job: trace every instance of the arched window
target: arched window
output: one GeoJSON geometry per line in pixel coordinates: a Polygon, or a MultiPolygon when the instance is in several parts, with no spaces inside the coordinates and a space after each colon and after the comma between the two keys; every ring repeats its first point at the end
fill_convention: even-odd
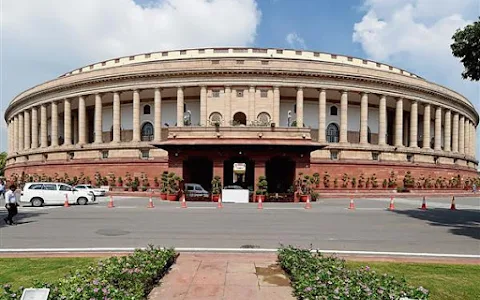
{"type": "Polygon", "coordinates": [[[238,112],[234,114],[233,119],[233,126],[240,126],[245,125],[245,127],[247,123],[247,119],[245,113],[241,112],[238,112]]]}
{"type": "Polygon", "coordinates": [[[330,124],[329,124],[326,130],[326,132],[327,142],[332,143],[338,143],[339,141],[339,128],[337,124],[336,123],[332,123],[330,124]]]}
{"type": "Polygon", "coordinates": [[[153,140],[154,134],[154,129],[152,123],[148,122],[147,122],[145,123],[144,123],[141,129],[142,142],[143,141],[149,141],[153,140]]]}
{"type": "Polygon", "coordinates": [[[337,116],[338,114],[338,108],[335,106],[331,106],[330,109],[330,115],[333,116],[337,116]]]}
{"type": "Polygon", "coordinates": [[[258,114],[257,119],[258,122],[260,126],[269,126],[270,124],[271,117],[270,116],[267,112],[262,112],[258,114]]]}
{"type": "Polygon", "coordinates": [[[214,112],[210,115],[209,120],[211,125],[214,126],[216,124],[220,125],[222,121],[222,116],[221,114],[217,112],[214,112]]]}
{"type": "Polygon", "coordinates": [[[151,113],[151,106],[149,105],[144,105],[143,110],[143,114],[146,115],[150,115],[151,113]]]}

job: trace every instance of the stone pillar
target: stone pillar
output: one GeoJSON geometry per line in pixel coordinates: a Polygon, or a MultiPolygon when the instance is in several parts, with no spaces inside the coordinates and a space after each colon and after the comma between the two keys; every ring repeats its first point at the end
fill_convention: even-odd
{"type": "Polygon", "coordinates": [[[341,95],[341,100],[340,131],[340,143],[347,143],[348,141],[348,93],[347,91],[343,91],[341,95]]]}
{"type": "Polygon", "coordinates": [[[13,139],[12,135],[12,130],[13,126],[12,125],[12,121],[10,120],[7,121],[7,125],[8,143],[7,150],[9,155],[11,155],[13,153],[12,144],[13,139]]]}
{"type": "Polygon", "coordinates": [[[18,115],[15,115],[13,121],[14,126],[13,135],[13,148],[14,152],[18,152],[19,150],[19,143],[18,139],[19,135],[19,126],[18,115]]]}
{"type": "Polygon", "coordinates": [[[458,150],[459,143],[458,145],[459,139],[459,115],[456,111],[453,116],[453,123],[452,142],[452,151],[454,152],[458,152],[459,148],[458,150]]]}
{"type": "Polygon", "coordinates": [[[119,143],[121,140],[121,110],[120,93],[118,92],[114,92],[113,95],[113,125],[112,123],[113,129],[113,135],[112,142],[115,143],[119,143]]]}
{"type": "Polygon", "coordinates": [[[464,116],[460,116],[459,127],[459,153],[464,154],[465,152],[465,128],[464,124],[465,122],[465,118],[464,116]]]}
{"type": "Polygon", "coordinates": [[[58,145],[58,103],[54,100],[51,105],[51,146],[53,147],[57,147],[58,145]]]}
{"type": "Polygon", "coordinates": [[[444,151],[449,152],[451,152],[451,137],[452,139],[451,132],[451,111],[447,109],[445,113],[444,132],[444,151]]]}
{"type": "Polygon", "coordinates": [[[32,134],[32,141],[31,148],[33,149],[38,148],[39,144],[38,129],[38,111],[37,107],[33,107],[32,110],[32,122],[31,126],[32,134]]]}
{"type": "Polygon", "coordinates": [[[154,141],[157,142],[161,141],[162,126],[161,115],[161,92],[160,88],[155,88],[154,91],[154,141]]]}
{"type": "Polygon", "coordinates": [[[64,141],[63,146],[68,146],[72,144],[72,126],[71,121],[72,123],[71,108],[71,100],[69,99],[64,99],[64,141]]]}
{"type": "Polygon", "coordinates": [[[464,139],[465,139],[464,144],[464,148],[465,148],[464,152],[467,156],[468,155],[470,154],[470,150],[469,148],[470,144],[470,140],[469,119],[466,117],[465,116],[464,123],[464,139]]]}
{"type": "MultiPolygon", "coordinates": [[[[248,112],[247,121],[248,121],[253,121],[256,119],[255,112],[255,86],[250,86],[249,89],[248,102],[249,100],[248,108],[248,112]]],[[[248,126],[248,122],[247,123],[248,126]]]]}
{"type": "Polygon", "coordinates": [[[87,143],[86,134],[86,109],[85,100],[84,96],[80,96],[79,98],[79,102],[78,123],[78,128],[79,134],[78,132],[79,138],[78,143],[79,145],[83,145],[87,143]]]}
{"type": "Polygon", "coordinates": [[[24,148],[25,150],[30,149],[31,145],[31,123],[30,112],[29,110],[25,110],[24,113],[24,148]]]}
{"type": "Polygon", "coordinates": [[[224,118],[226,122],[225,126],[231,126],[232,117],[231,112],[231,104],[232,94],[231,87],[229,86],[225,86],[225,114],[224,118]]]}
{"type": "Polygon", "coordinates": [[[303,113],[303,87],[299,87],[297,88],[296,105],[296,117],[297,127],[301,128],[302,127],[303,127],[304,114],[303,113]]]}
{"type": "Polygon", "coordinates": [[[471,140],[472,145],[471,149],[472,155],[474,158],[476,155],[476,136],[477,138],[476,132],[476,128],[474,123],[472,123],[471,131],[472,135],[472,139],[471,140]]]}
{"type": "Polygon", "coordinates": [[[103,130],[102,125],[102,97],[99,93],[95,93],[95,113],[94,134],[94,143],[98,144],[103,142],[103,138],[102,133],[103,130]]]}
{"type": "Polygon", "coordinates": [[[437,107],[435,113],[435,131],[434,150],[436,151],[440,151],[441,149],[441,128],[442,114],[441,107],[437,107]]]}
{"type": "Polygon", "coordinates": [[[206,86],[201,86],[200,89],[200,122],[201,126],[206,126],[208,125],[207,114],[207,90],[206,86]]]}
{"type": "Polygon", "coordinates": [[[326,90],[321,88],[319,96],[319,114],[318,135],[318,142],[321,143],[326,143],[326,90]]]}
{"type": "Polygon", "coordinates": [[[24,117],[23,112],[20,112],[18,115],[18,147],[17,151],[19,152],[23,151],[24,147],[24,117]]]}
{"type": "Polygon", "coordinates": [[[411,104],[410,125],[410,142],[409,146],[413,148],[417,148],[418,146],[418,103],[415,99],[411,104]]]}
{"type": "Polygon", "coordinates": [[[360,144],[368,144],[368,93],[363,92],[362,94],[361,92],[361,105],[360,124],[360,144]]]}
{"type": "Polygon", "coordinates": [[[386,98],[385,94],[380,96],[379,109],[379,128],[378,145],[383,146],[387,145],[386,144],[386,131],[387,127],[386,112],[386,98]]]}
{"type": "Polygon", "coordinates": [[[273,121],[275,124],[275,126],[279,127],[280,125],[280,90],[278,86],[274,86],[273,89],[273,95],[274,99],[273,108],[273,121]]]}
{"type": "Polygon", "coordinates": [[[177,90],[177,126],[179,127],[183,127],[184,125],[184,88],[182,87],[178,87],[177,90]]]}
{"type": "Polygon", "coordinates": [[[132,141],[135,142],[140,142],[141,129],[140,126],[140,99],[139,90],[134,90],[133,93],[133,136],[132,141]]]}
{"type": "Polygon", "coordinates": [[[42,104],[40,110],[41,115],[40,120],[40,146],[42,148],[44,148],[48,146],[47,131],[47,109],[46,104],[42,104]]]}
{"type": "Polygon", "coordinates": [[[395,144],[394,142],[395,147],[402,147],[403,145],[403,98],[397,98],[396,103],[396,108],[395,129],[395,144]]]}
{"type": "Polygon", "coordinates": [[[425,104],[424,109],[423,131],[423,148],[426,149],[430,149],[430,130],[431,112],[431,108],[430,104],[425,104]]]}

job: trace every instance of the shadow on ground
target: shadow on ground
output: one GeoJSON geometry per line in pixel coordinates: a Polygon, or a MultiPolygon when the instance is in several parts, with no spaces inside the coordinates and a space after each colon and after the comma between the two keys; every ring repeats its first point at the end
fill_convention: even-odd
{"type": "MultiPolygon", "coordinates": [[[[34,218],[39,216],[40,215],[44,214],[44,212],[31,212],[33,211],[23,212],[21,211],[21,207],[19,207],[19,213],[13,218],[16,225],[12,226],[19,226],[31,223],[33,223],[37,222],[34,218]]],[[[6,210],[2,210],[1,212],[0,210],[0,229],[6,227],[10,227],[11,225],[7,225],[4,221],[4,218],[8,217],[7,216],[7,212],[6,210]]]]}
{"type": "Polygon", "coordinates": [[[437,208],[435,209],[431,209],[424,211],[419,209],[413,210],[396,210],[395,213],[423,220],[428,221],[430,226],[438,226],[449,227],[449,231],[453,234],[467,236],[476,239],[480,239],[480,210],[454,210],[437,208]]]}

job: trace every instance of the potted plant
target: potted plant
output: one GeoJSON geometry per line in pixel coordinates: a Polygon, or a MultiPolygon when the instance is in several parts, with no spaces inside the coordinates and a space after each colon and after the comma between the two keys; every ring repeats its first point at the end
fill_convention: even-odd
{"type": "Polygon", "coordinates": [[[343,188],[347,188],[348,186],[349,181],[349,177],[345,172],[342,177],[342,186],[343,188]]]}
{"type": "Polygon", "coordinates": [[[256,192],[255,201],[258,202],[261,200],[263,203],[265,200],[266,196],[268,187],[268,183],[265,176],[260,176],[258,179],[257,188],[256,192]]]}
{"type": "Polygon", "coordinates": [[[181,178],[171,171],[168,175],[167,182],[167,200],[171,201],[175,201],[178,199],[178,195],[180,190],[179,181],[181,181],[181,178]]]}
{"type": "Polygon", "coordinates": [[[121,176],[119,176],[117,180],[117,187],[122,187],[123,185],[123,180],[121,176]]]}
{"type": "Polygon", "coordinates": [[[320,174],[317,172],[315,172],[312,176],[313,180],[313,184],[315,184],[315,187],[318,188],[320,184],[320,174]]]}
{"type": "Polygon", "coordinates": [[[139,182],[139,178],[138,177],[134,177],[134,179],[131,184],[131,187],[132,191],[138,191],[139,182]]]}
{"type": "Polygon", "coordinates": [[[403,179],[403,184],[405,188],[413,188],[414,186],[415,180],[411,174],[411,172],[409,171],[407,171],[403,179]]]}
{"type": "Polygon", "coordinates": [[[164,171],[161,176],[161,185],[160,198],[163,200],[167,200],[168,186],[168,171],[164,171]]]}
{"type": "Polygon", "coordinates": [[[154,179],[154,187],[157,188],[160,186],[160,181],[159,183],[158,177],[155,176],[154,179]]]}
{"type": "Polygon", "coordinates": [[[217,202],[218,202],[219,196],[221,192],[222,186],[221,181],[221,177],[219,176],[214,176],[214,177],[211,182],[212,186],[212,201],[217,202]]]}
{"type": "Polygon", "coordinates": [[[330,186],[330,176],[328,172],[326,170],[323,177],[323,183],[325,188],[329,188],[330,186]]]}
{"type": "Polygon", "coordinates": [[[308,175],[304,175],[303,179],[302,180],[300,191],[301,191],[300,197],[300,201],[305,202],[306,202],[312,191],[311,186],[312,185],[314,181],[313,177],[312,177],[308,175]]]}

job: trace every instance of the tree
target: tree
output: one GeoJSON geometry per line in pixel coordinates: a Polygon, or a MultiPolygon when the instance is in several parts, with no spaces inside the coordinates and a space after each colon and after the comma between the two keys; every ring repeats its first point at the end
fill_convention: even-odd
{"type": "Polygon", "coordinates": [[[7,154],[6,152],[1,152],[0,155],[0,176],[3,176],[4,174],[4,170],[6,162],[7,154]]]}
{"type": "Polygon", "coordinates": [[[455,57],[459,57],[465,68],[461,75],[465,79],[469,78],[471,80],[476,81],[480,81],[480,16],[479,20],[469,25],[462,29],[458,29],[452,37],[454,41],[451,45],[452,52],[455,57]]]}

